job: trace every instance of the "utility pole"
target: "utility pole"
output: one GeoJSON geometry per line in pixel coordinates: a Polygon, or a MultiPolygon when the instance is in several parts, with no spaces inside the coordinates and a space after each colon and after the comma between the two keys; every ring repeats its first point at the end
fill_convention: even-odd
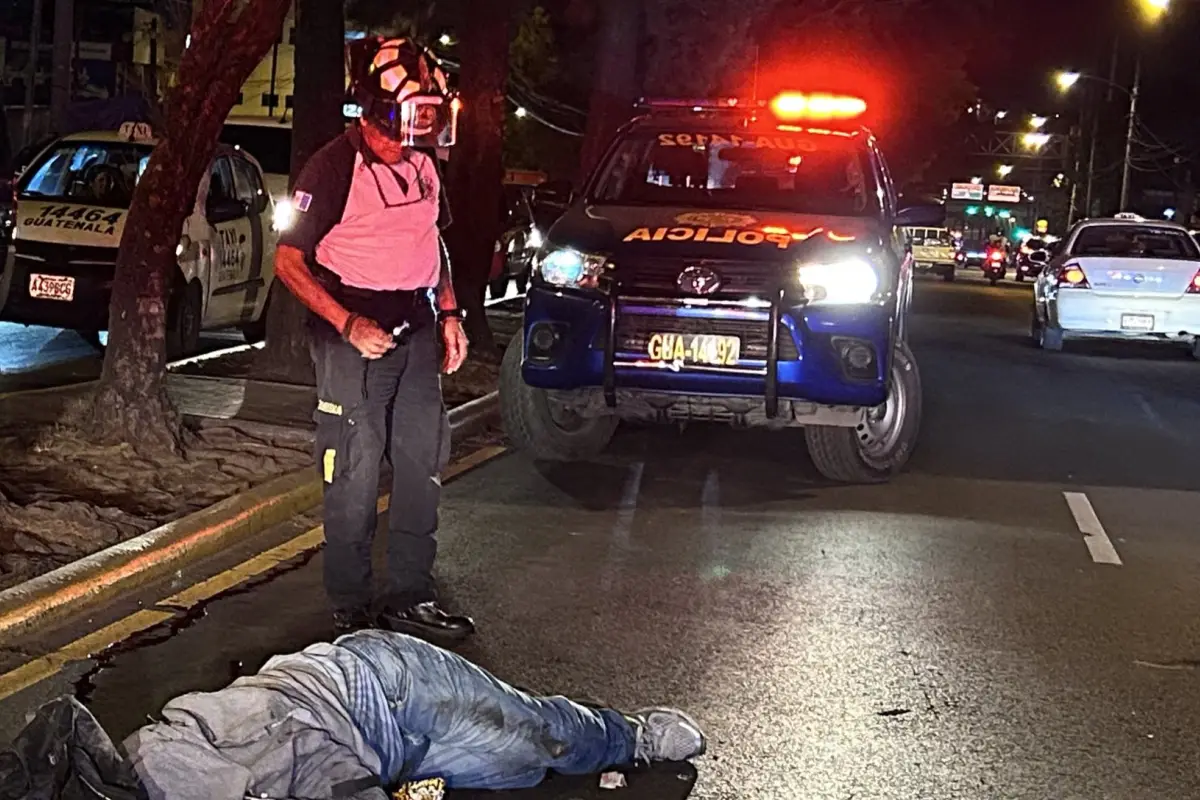
{"type": "Polygon", "coordinates": [[[51,119],[54,130],[61,133],[65,129],[73,82],[74,29],[74,12],[75,0],[55,0],[52,65],[51,104],[51,119]]]}
{"type": "Polygon", "coordinates": [[[31,26],[29,60],[26,68],[25,83],[25,104],[22,122],[22,147],[28,146],[32,141],[34,98],[34,84],[36,79],[43,6],[42,0],[33,0],[33,9],[31,26]]]}
{"type": "Polygon", "coordinates": [[[1119,208],[1122,212],[1128,209],[1133,141],[1135,130],[1138,97],[1139,97],[1141,77],[1141,56],[1139,51],[1135,66],[1135,73],[1130,98],[1123,170],[1119,208]]]}

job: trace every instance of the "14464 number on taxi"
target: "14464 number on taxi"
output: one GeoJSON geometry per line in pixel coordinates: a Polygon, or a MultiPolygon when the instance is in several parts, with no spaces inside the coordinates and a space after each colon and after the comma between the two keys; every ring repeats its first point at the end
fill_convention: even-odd
{"type": "Polygon", "coordinates": [[[647,345],[647,354],[652,361],[679,364],[693,364],[711,366],[736,366],[740,358],[740,341],[739,337],[699,334],[655,333],[650,336],[647,345]]]}

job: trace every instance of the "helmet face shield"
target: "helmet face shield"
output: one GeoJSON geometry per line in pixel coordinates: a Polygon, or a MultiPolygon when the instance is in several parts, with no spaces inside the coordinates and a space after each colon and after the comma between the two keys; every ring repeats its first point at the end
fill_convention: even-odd
{"type": "Polygon", "coordinates": [[[444,148],[453,145],[457,138],[457,118],[462,102],[449,90],[445,75],[436,61],[426,51],[407,40],[393,39],[355,45],[350,54],[351,73],[361,75],[353,87],[361,105],[364,118],[390,138],[406,146],[425,148],[444,148]]]}

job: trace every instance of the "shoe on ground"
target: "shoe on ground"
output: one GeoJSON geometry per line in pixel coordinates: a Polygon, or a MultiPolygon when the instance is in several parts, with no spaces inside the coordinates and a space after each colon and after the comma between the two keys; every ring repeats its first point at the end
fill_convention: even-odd
{"type": "Polygon", "coordinates": [[[361,607],[350,609],[341,609],[333,611],[333,625],[335,636],[337,637],[376,627],[376,621],[367,608],[361,607]]]}
{"type": "Polygon", "coordinates": [[[427,601],[410,607],[401,611],[386,608],[380,616],[380,624],[389,630],[414,636],[418,638],[440,641],[459,641],[472,635],[475,631],[475,625],[470,617],[452,614],[446,611],[435,601],[427,601]]]}
{"type": "Polygon", "coordinates": [[[699,726],[690,716],[679,710],[667,708],[646,708],[631,714],[630,721],[635,730],[635,761],[643,762],[662,761],[684,761],[704,755],[706,749],[706,739],[699,726]]]}

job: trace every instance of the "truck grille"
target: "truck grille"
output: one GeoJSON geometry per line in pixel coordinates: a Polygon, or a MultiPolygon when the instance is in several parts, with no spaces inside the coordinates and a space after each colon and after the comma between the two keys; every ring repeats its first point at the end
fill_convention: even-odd
{"type": "Polygon", "coordinates": [[[688,266],[701,265],[710,268],[720,276],[722,283],[717,295],[740,296],[770,293],[778,287],[780,282],[780,265],[767,261],[746,262],[700,259],[693,261],[682,261],[677,258],[663,259],[644,259],[628,262],[622,261],[617,268],[623,291],[638,290],[679,294],[677,281],[681,272],[688,266]]]}
{"type": "MultiPolygon", "coordinates": [[[[627,353],[645,353],[651,336],[655,333],[671,333],[687,335],[704,334],[735,336],[741,340],[741,355],[743,359],[765,361],[767,354],[769,322],[762,320],[752,320],[721,318],[703,318],[660,315],[618,314],[616,330],[616,351],[627,353]]],[[[790,331],[780,323],[778,360],[798,360],[799,355],[790,331]]]]}

